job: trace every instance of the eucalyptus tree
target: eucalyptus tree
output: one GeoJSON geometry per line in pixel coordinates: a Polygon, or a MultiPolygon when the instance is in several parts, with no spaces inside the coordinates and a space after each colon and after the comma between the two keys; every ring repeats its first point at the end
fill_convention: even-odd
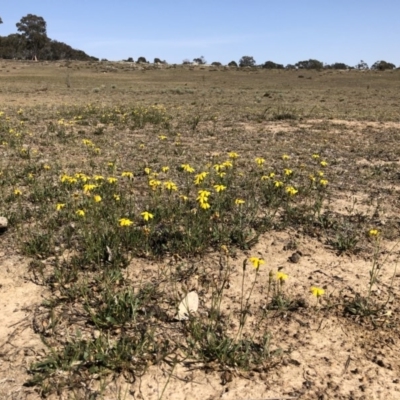
{"type": "Polygon", "coordinates": [[[20,22],[16,24],[18,30],[25,39],[27,44],[27,48],[31,51],[32,59],[37,60],[40,50],[45,47],[49,40],[47,36],[46,23],[43,17],[38,16],[33,14],[29,14],[21,18],[20,22]]]}

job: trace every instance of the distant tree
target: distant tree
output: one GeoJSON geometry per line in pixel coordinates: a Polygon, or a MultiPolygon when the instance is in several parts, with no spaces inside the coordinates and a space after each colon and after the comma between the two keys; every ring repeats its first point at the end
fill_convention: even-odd
{"type": "Polygon", "coordinates": [[[134,59],[131,57],[129,57],[124,61],[129,62],[134,62],[134,59]]]}
{"type": "Polygon", "coordinates": [[[204,56],[202,56],[198,58],[194,58],[193,61],[195,63],[200,64],[198,65],[202,65],[206,64],[206,60],[205,60],[204,56]]]}
{"type": "Polygon", "coordinates": [[[192,64],[190,60],[188,59],[184,59],[182,62],[183,65],[188,65],[192,64]]]}
{"type": "Polygon", "coordinates": [[[284,69],[284,66],[282,64],[278,64],[271,61],[266,61],[262,66],[262,68],[269,69],[284,69]]]}
{"type": "Polygon", "coordinates": [[[23,36],[19,34],[12,34],[5,37],[0,37],[0,58],[10,59],[23,58],[26,56],[26,42],[23,36]]]}
{"type": "Polygon", "coordinates": [[[27,48],[32,51],[32,59],[37,60],[39,51],[44,48],[48,41],[47,33],[46,28],[46,23],[43,17],[38,16],[31,14],[29,14],[19,20],[21,21],[16,24],[18,30],[21,34],[26,40],[27,44],[27,48]]]}
{"type": "Polygon", "coordinates": [[[320,61],[313,59],[308,59],[310,60],[302,61],[301,61],[295,64],[295,68],[296,67],[300,69],[316,69],[318,70],[323,68],[323,63],[320,61]]]}
{"type": "Polygon", "coordinates": [[[232,62],[229,62],[228,66],[231,67],[238,67],[238,64],[234,61],[230,61],[232,62]]]}
{"type": "Polygon", "coordinates": [[[338,62],[337,62],[330,65],[325,65],[324,67],[325,69],[329,69],[342,70],[350,69],[353,68],[349,66],[344,63],[338,62]]]}
{"type": "Polygon", "coordinates": [[[287,64],[285,67],[285,69],[290,70],[296,69],[296,66],[292,64],[287,64]]]}
{"type": "Polygon", "coordinates": [[[147,63],[147,61],[145,57],[139,57],[137,61],[137,63],[147,63]]]}
{"type": "Polygon", "coordinates": [[[3,22],[0,16],[0,24],[4,23],[3,22]]]}
{"type": "Polygon", "coordinates": [[[154,64],[164,64],[166,63],[165,59],[164,61],[159,58],[154,58],[154,64]]]}
{"type": "Polygon", "coordinates": [[[213,66],[222,66],[222,63],[220,62],[215,62],[217,61],[213,62],[210,64],[213,66]]]}
{"type": "Polygon", "coordinates": [[[362,60],[355,66],[356,69],[363,70],[368,70],[369,68],[368,64],[362,60]]]}
{"type": "Polygon", "coordinates": [[[381,71],[388,70],[386,69],[392,70],[396,68],[394,64],[384,61],[376,61],[371,67],[372,70],[377,70],[381,71]]]}
{"type": "Polygon", "coordinates": [[[243,56],[239,61],[239,66],[242,67],[253,66],[257,63],[256,62],[253,57],[249,56],[243,56]]]}

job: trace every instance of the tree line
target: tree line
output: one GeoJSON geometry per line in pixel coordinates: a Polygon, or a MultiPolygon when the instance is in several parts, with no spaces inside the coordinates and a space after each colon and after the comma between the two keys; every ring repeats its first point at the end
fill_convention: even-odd
{"type": "MultiPolygon", "coordinates": [[[[276,63],[272,61],[267,61],[262,64],[257,65],[253,56],[243,56],[238,63],[235,61],[231,61],[227,66],[240,67],[259,67],[267,69],[295,69],[318,70],[326,69],[341,70],[351,69],[366,70],[370,69],[373,70],[391,70],[397,67],[392,63],[380,60],[376,62],[369,67],[367,63],[362,60],[355,66],[350,66],[341,62],[336,62],[332,64],[325,64],[319,60],[311,59],[297,62],[296,64],[288,64],[285,66],[282,64],[276,63]]],[[[193,63],[200,64],[206,64],[205,58],[201,56],[202,57],[193,59],[193,63]]],[[[183,64],[193,64],[187,59],[183,60],[183,64]]],[[[219,62],[212,62],[211,65],[223,65],[219,62]]]]}
{"type": "MultiPolygon", "coordinates": [[[[31,14],[22,17],[16,25],[18,32],[7,36],[0,36],[0,58],[7,59],[27,59],[58,60],[69,59],[85,61],[98,61],[98,58],[87,55],[84,51],[75,49],[67,44],[51,39],[47,35],[47,24],[43,17],[31,14]]],[[[240,67],[261,67],[267,69],[302,69],[311,70],[334,69],[382,70],[392,70],[396,68],[395,64],[381,60],[377,61],[369,67],[367,63],[362,60],[355,66],[349,66],[342,62],[338,62],[331,64],[325,64],[318,60],[312,59],[296,62],[298,63],[285,65],[271,61],[267,61],[258,66],[253,56],[242,56],[238,63],[232,60],[227,66],[240,67]]],[[[208,63],[203,55],[190,61],[188,58],[183,60],[182,64],[198,64],[202,65],[208,63]]],[[[137,63],[146,63],[147,61],[145,57],[138,57],[137,63]]],[[[153,63],[159,63],[166,64],[165,60],[155,58],[153,63]]],[[[223,64],[215,60],[211,65],[218,66],[223,64]]],[[[126,61],[133,62],[133,58],[129,57],[126,61]]],[[[0,24],[3,22],[0,16],[0,24]]]]}
{"type": "MultiPolygon", "coordinates": [[[[7,36],[0,36],[0,58],[7,59],[20,59],[47,60],[52,61],[57,60],[70,59],[86,61],[92,60],[97,62],[98,58],[87,55],[84,51],[75,49],[65,43],[52,39],[47,36],[47,25],[43,17],[31,14],[22,17],[16,25],[18,33],[14,33],[7,36]]],[[[2,22],[0,17],[0,24],[2,22]]]]}

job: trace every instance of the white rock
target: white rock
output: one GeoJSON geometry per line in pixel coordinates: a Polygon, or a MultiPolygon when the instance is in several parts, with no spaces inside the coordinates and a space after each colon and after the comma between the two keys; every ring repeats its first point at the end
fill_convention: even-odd
{"type": "Polygon", "coordinates": [[[178,313],[175,319],[180,321],[189,319],[189,315],[197,311],[199,302],[198,294],[194,291],[190,292],[189,292],[181,302],[178,309],[178,313]]]}
{"type": "Polygon", "coordinates": [[[0,217],[0,230],[6,230],[8,226],[8,222],[7,218],[3,217],[0,217]]]}

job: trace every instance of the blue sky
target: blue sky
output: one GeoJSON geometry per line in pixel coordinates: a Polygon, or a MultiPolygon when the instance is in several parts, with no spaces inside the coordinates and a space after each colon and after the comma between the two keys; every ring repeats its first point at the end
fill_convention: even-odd
{"type": "Polygon", "coordinates": [[[47,32],[49,37],[66,43],[95,57],[118,60],[143,56],[152,61],[156,56],[170,63],[180,63],[184,60],[202,56],[209,62],[216,61],[227,63],[232,60],[238,61],[244,55],[253,56],[258,64],[271,60],[285,65],[312,58],[326,63],[343,62],[349,65],[355,65],[362,59],[370,65],[380,59],[400,65],[400,22],[400,0],[218,0],[79,0],[9,0],[0,2],[0,13],[3,23],[0,27],[0,35],[5,36],[16,31],[16,22],[29,13],[41,16],[47,21],[47,32]]]}

